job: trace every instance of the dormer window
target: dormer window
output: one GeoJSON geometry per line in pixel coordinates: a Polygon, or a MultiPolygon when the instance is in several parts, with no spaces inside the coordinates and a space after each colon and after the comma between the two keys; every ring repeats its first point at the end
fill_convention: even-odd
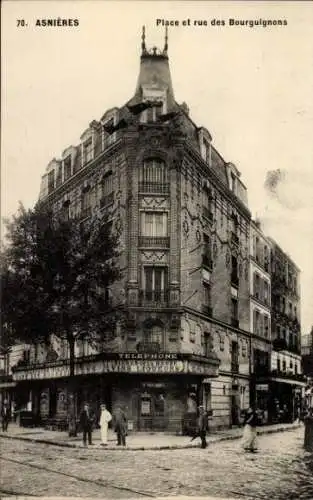
{"type": "Polygon", "coordinates": [[[232,172],[231,171],[230,182],[230,188],[233,193],[236,193],[236,177],[234,173],[232,172]]]}
{"type": "Polygon", "coordinates": [[[116,124],[116,120],[114,116],[111,117],[111,118],[102,123],[102,151],[104,150],[117,140],[117,133],[113,131],[112,131],[114,127],[116,124]]]}
{"type": "Polygon", "coordinates": [[[60,166],[56,167],[56,188],[60,186],[62,183],[62,165],[58,165],[60,166]]]}
{"type": "Polygon", "coordinates": [[[93,159],[93,142],[92,137],[83,142],[82,147],[82,159],[83,165],[87,164],[89,162],[93,159]]]}
{"type": "Polygon", "coordinates": [[[206,129],[201,127],[199,131],[199,139],[200,153],[203,160],[210,166],[211,166],[212,153],[212,149],[211,142],[212,138],[210,134],[206,129]]]}
{"type": "Polygon", "coordinates": [[[72,157],[73,156],[69,155],[63,160],[63,168],[64,182],[68,180],[71,177],[72,173],[72,157]]]}
{"type": "Polygon", "coordinates": [[[50,194],[55,188],[55,171],[53,168],[48,174],[48,194],[50,194]]]}

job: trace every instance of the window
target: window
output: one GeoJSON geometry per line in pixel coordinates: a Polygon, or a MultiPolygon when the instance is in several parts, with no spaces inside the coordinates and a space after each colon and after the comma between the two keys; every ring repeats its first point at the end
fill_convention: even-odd
{"type": "Polygon", "coordinates": [[[259,311],[255,310],[254,311],[254,324],[253,329],[255,334],[260,335],[260,315],[259,311]]]}
{"type": "Polygon", "coordinates": [[[254,273],[254,297],[258,299],[260,299],[260,278],[258,274],[256,273],[254,273]]]}
{"type": "Polygon", "coordinates": [[[204,188],[202,192],[203,212],[203,216],[210,220],[211,222],[213,219],[213,210],[212,212],[213,206],[213,198],[211,189],[205,188],[204,188]]]}
{"type": "Polygon", "coordinates": [[[212,253],[211,238],[206,234],[204,234],[203,237],[203,242],[204,240],[203,247],[203,252],[202,261],[203,265],[208,266],[206,267],[212,268],[212,253]]]}
{"type": "Polygon", "coordinates": [[[277,359],[277,369],[279,373],[281,370],[281,360],[279,359],[277,359]]]}
{"type": "Polygon", "coordinates": [[[116,132],[113,131],[114,130],[115,122],[114,117],[113,117],[108,120],[102,124],[102,151],[106,149],[111,144],[116,141],[117,136],[116,132]],[[109,130],[111,127],[113,133],[109,133],[105,128],[106,126],[109,130]]]}
{"type": "Polygon", "coordinates": [[[292,317],[292,304],[293,303],[289,302],[289,315],[291,319],[292,317]]]}
{"type": "Polygon", "coordinates": [[[238,236],[238,231],[239,227],[238,220],[237,216],[234,214],[232,214],[231,219],[231,230],[233,234],[238,236]]]}
{"type": "Polygon", "coordinates": [[[113,202],[114,197],[113,194],[113,177],[112,172],[108,172],[102,179],[101,184],[101,195],[100,206],[101,208],[108,205],[113,202]]]}
{"type": "Polygon", "coordinates": [[[248,342],[244,341],[242,343],[242,356],[245,357],[247,356],[247,343],[248,342]]]}
{"type": "Polygon", "coordinates": [[[157,105],[149,107],[143,114],[143,118],[142,116],[144,122],[155,122],[158,118],[163,112],[163,106],[157,105]]]}
{"type": "Polygon", "coordinates": [[[264,300],[265,304],[269,305],[269,284],[268,282],[264,280],[264,289],[263,287],[264,293],[264,300]]]}
{"type": "Polygon", "coordinates": [[[207,314],[211,315],[212,314],[211,297],[211,287],[209,283],[205,282],[203,284],[203,311],[207,314]]]}
{"type": "Polygon", "coordinates": [[[167,236],[168,233],[167,228],[167,222],[168,214],[165,212],[141,212],[141,236],[160,237],[167,236]]]}
{"type": "Polygon", "coordinates": [[[298,307],[294,306],[294,319],[297,319],[297,308],[298,307]]]}
{"type": "Polygon", "coordinates": [[[284,359],[282,363],[282,369],[284,373],[286,370],[286,362],[284,359]]]}
{"type": "Polygon", "coordinates": [[[231,302],[231,309],[232,319],[236,320],[237,322],[238,318],[238,300],[236,298],[232,297],[231,302]]]}
{"type": "Polygon", "coordinates": [[[60,164],[57,168],[56,166],[56,188],[59,187],[62,183],[62,167],[60,164]]]}
{"type": "Polygon", "coordinates": [[[223,335],[220,335],[220,351],[224,351],[225,345],[225,340],[223,335]]]}
{"type": "Polygon", "coordinates": [[[50,194],[55,188],[55,170],[51,170],[48,175],[48,194],[50,194]]]}
{"type": "Polygon", "coordinates": [[[294,371],[297,376],[298,372],[298,366],[296,362],[295,365],[294,369],[296,369],[294,371]]]}
{"type": "Polygon", "coordinates": [[[168,270],[166,267],[153,267],[148,266],[144,268],[144,281],[143,285],[144,289],[144,296],[146,300],[154,302],[157,301],[165,301],[167,294],[168,270]]]}
{"type": "Polygon", "coordinates": [[[233,193],[237,192],[236,191],[236,177],[234,173],[232,172],[231,171],[230,184],[230,188],[233,193]]]}
{"type": "Polygon", "coordinates": [[[141,192],[168,193],[169,191],[168,174],[165,162],[157,158],[145,160],[143,165],[140,171],[140,181],[139,188],[141,192]]]}
{"type": "Polygon", "coordinates": [[[70,216],[70,201],[68,200],[63,203],[63,204],[61,212],[61,216],[62,220],[67,221],[69,220],[70,216]]]}
{"type": "Polygon", "coordinates": [[[264,316],[264,335],[267,339],[269,336],[269,316],[265,315],[264,316]]]}
{"type": "Polygon", "coordinates": [[[83,143],[83,162],[84,166],[86,164],[93,159],[93,142],[91,137],[90,139],[89,139],[83,143]]]}
{"type": "Polygon", "coordinates": [[[88,188],[82,193],[81,208],[81,214],[82,218],[85,218],[90,216],[91,214],[91,192],[90,188],[88,188]]]}
{"type": "Polygon", "coordinates": [[[281,312],[284,313],[285,313],[285,298],[283,297],[281,297],[281,312]]]}
{"type": "Polygon", "coordinates": [[[211,146],[209,142],[205,139],[203,139],[203,157],[204,161],[208,163],[209,165],[211,162],[211,146]]]}
{"type": "Polygon", "coordinates": [[[269,265],[270,261],[269,256],[269,250],[267,246],[264,246],[264,267],[265,271],[269,272],[269,265]]]}
{"type": "Polygon", "coordinates": [[[64,177],[64,181],[66,181],[71,177],[72,173],[72,160],[71,155],[68,155],[63,161],[64,177]]]}
{"type": "Polygon", "coordinates": [[[231,267],[231,283],[236,286],[240,285],[239,284],[238,269],[238,263],[237,258],[233,255],[232,254],[231,267]]]}
{"type": "Polygon", "coordinates": [[[213,339],[212,334],[208,332],[204,332],[204,355],[208,357],[213,350],[214,348],[213,343],[213,339]]]}

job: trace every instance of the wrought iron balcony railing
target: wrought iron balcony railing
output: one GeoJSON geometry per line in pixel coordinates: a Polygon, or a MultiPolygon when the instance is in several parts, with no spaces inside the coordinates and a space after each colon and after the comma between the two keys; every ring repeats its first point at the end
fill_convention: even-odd
{"type": "Polygon", "coordinates": [[[139,185],[139,192],[148,193],[156,193],[169,194],[170,190],[170,185],[169,183],[151,182],[140,182],[139,185]]]}
{"type": "Polygon", "coordinates": [[[170,244],[170,239],[169,237],[151,236],[140,236],[139,239],[139,246],[142,247],[154,247],[165,248],[169,248],[170,244]]]}
{"type": "Polygon", "coordinates": [[[169,300],[169,294],[168,290],[163,290],[157,291],[159,290],[148,291],[144,290],[140,290],[139,295],[139,302],[141,306],[167,307],[169,300]]]}

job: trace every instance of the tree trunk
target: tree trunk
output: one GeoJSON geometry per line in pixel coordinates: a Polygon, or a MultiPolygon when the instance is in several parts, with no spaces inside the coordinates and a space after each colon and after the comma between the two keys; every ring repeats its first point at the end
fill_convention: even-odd
{"type": "Polygon", "coordinates": [[[73,437],[77,437],[76,408],[76,394],[75,371],[75,350],[74,352],[75,344],[75,340],[72,335],[68,335],[69,350],[70,358],[69,360],[70,364],[70,372],[68,390],[68,428],[69,436],[73,437]]]}

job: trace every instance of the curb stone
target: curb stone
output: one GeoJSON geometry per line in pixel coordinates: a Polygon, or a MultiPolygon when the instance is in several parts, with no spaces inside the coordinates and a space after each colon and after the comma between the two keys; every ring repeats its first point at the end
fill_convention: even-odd
{"type": "MultiPolygon", "coordinates": [[[[187,449],[199,448],[198,442],[193,444],[180,445],[178,444],[172,445],[150,446],[134,446],[123,448],[113,447],[109,446],[105,447],[105,450],[114,451],[143,451],[164,450],[187,449]]],[[[26,441],[43,444],[51,445],[68,448],[83,449],[81,445],[58,441],[54,441],[46,439],[38,439],[29,437],[8,435],[1,433],[0,436],[8,439],[26,441]]],[[[264,428],[264,430],[258,430],[256,435],[263,435],[290,431],[302,427],[301,424],[296,424],[291,427],[284,427],[272,429],[270,428],[264,428]]],[[[209,438],[208,445],[219,442],[239,439],[242,437],[242,433],[238,434],[225,436],[217,436],[209,438]]],[[[92,447],[93,450],[99,449],[100,450],[104,449],[100,447],[92,447]]]]}

